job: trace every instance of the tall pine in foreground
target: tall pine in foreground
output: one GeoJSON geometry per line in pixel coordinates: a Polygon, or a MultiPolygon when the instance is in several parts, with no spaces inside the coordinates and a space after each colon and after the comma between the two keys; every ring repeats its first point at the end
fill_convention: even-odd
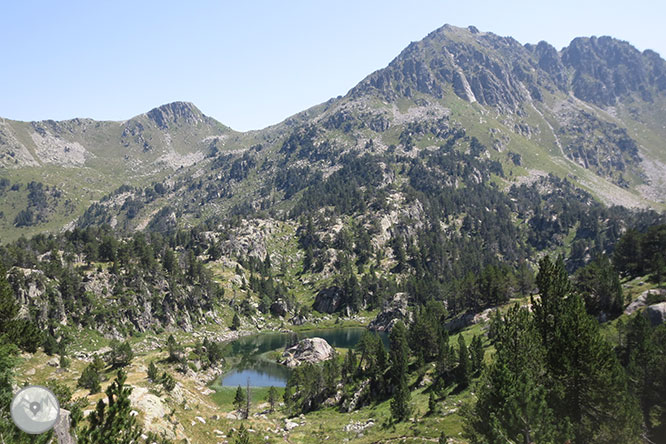
{"type": "Polygon", "coordinates": [[[630,443],[638,437],[640,420],[637,416],[636,403],[628,393],[625,374],[611,347],[601,335],[597,321],[588,315],[581,297],[571,292],[571,286],[561,257],[553,264],[548,256],[541,260],[537,281],[541,298],[533,300],[536,325],[546,351],[546,375],[545,382],[548,389],[548,403],[560,423],[569,422],[573,428],[571,440],[577,444],[602,443],[630,443]]]}
{"type": "Polygon", "coordinates": [[[410,393],[407,380],[408,364],[408,355],[407,330],[402,322],[398,321],[393,328],[389,336],[390,342],[390,360],[391,364],[390,377],[393,389],[393,398],[390,404],[392,417],[394,421],[398,422],[406,420],[410,413],[410,408],[409,403],[410,397],[410,393]]]}
{"type": "Polygon", "coordinates": [[[653,442],[666,442],[666,323],[656,327],[652,327],[644,315],[640,313],[634,316],[628,323],[620,347],[620,357],[629,377],[629,384],[633,392],[637,396],[648,438],[653,442]]]}
{"type": "Polygon", "coordinates": [[[466,412],[466,421],[467,432],[473,443],[502,443],[511,442],[523,444],[565,442],[563,430],[558,431],[553,413],[546,401],[546,389],[541,383],[545,377],[545,350],[541,341],[532,316],[528,311],[515,305],[497,322],[496,351],[495,360],[484,373],[479,386],[478,401],[472,409],[466,412]]]}
{"type": "Polygon", "coordinates": [[[497,352],[494,363],[485,371],[478,392],[478,402],[467,417],[468,434],[474,442],[504,443],[510,441],[525,443],[538,442],[551,443],[569,441],[573,444],[632,443],[640,441],[641,423],[638,405],[627,389],[626,376],[613,350],[600,333],[597,321],[587,313],[582,298],[572,292],[562,259],[552,262],[548,256],[541,261],[537,281],[541,297],[532,299],[533,314],[515,307],[494,326],[497,352]]]}

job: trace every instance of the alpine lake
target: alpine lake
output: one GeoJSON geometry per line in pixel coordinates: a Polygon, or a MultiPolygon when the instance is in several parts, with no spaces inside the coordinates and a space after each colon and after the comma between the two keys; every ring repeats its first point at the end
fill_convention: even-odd
{"type": "MultiPolygon", "coordinates": [[[[285,387],[290,371],[288,367],[278,364],[275,357],[287,347],[293,345],[305,338],[317,337],[322,338],[335,348],[353,348],[360,340],[363,334],[368,329],[361,327],[346,327],[342,328],[318,329],[295,333],[262,333],[243,337],[229,343],[226,353],[227,359],[232,364],[231,368],[218,379],[217,383],[222,386],[244,386],[248,384],[253,387],[285,387]]],[[[379,333],[383,341],[387,345],[387,334],[379,333]]]]}

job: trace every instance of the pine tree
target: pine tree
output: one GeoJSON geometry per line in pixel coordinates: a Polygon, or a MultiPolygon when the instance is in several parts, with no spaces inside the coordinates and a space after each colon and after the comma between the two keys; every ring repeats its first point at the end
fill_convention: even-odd
{"type": "Polygon", "coordinates": [[[234,444],[248,444],[250,443],[249,436],[248,432],[243,423],[241,423],[234,441],[234,444]]]}
{"type": "Polygon", "coordinates": [[[233,404],[239,414],[243,414],[243,409],[246,403],[245,394],[243,390],[240,385],[239,385],[235,394],[233,404]]]}
{"type": "Polygon", "coordinates": [[[98,371],[94,363],[89,363],[84,369],[77,383],[78,387],[84,388],[89,390],[91,395],[97,393],[101,390],[100,383],[100,376],[98,371]]]}
{"type": "Polygon", "coordinates": [[[342,378],[344,383],[350,382],[353,378],[357,366],[356,361],[356,357],[352,349],[353,348],[348,348],[348,350],[343,363],[341,372],[342,374],[342,378]]]}
{"type": "Polygon", "coordinates": [[[161,384],[166,392],[169,393],[174,390],[176,385],[176,381],[174,377],[166,372],[163,372],[163,373],[160,379],[161,384]]]}
{"type": "Polygon", "coordinates": [[[130,395],[133,388],[125,384],[126,376],[125,372],[119,370],[115,381],[106,389],[107,403],[102,400],[98,401],[97,408],[88,417],[89,426],[82,429],[79,438],[79,444],[126,444],[139,441],[142,431],[138,425],[135,417],[131,413],[130,395]]]}
{"type": "Polygon", "coordinates": [[[173,363],[179,363],[184,361],[184,353],[183,348],[176,340],[172,333],[167,340],[167,348],[169,356],[168,360],[173,363]]]}
{"type": "Polygon", "coordinates": [[[391,384],[393,388],[393,398],[390,404],[393,421],[400,422],[408,418],[411,410],[409,405],[410,393],[407,380],[408,364],[408,349],[406,328],[402,322],[398,321],[393,328],[389,336],[390,342],[390,359],[391,363],[390,376],[391,384]]]}
{"type": "Polygon", "coordinates": [[[326,360],[323,364],[323,374],[324,384],[327,395],[333,394],[336,390],[337,382],[338,378],[340,375],[340,368],[337,354],[334,349],[331,359],[326,360]]]}
{"type": "Polygon", "coordinates": [[[272,385],[269,389],[268,394],[268,398],[267,400],[269,404],[269,413],[273,413],[275,409],[275,405],[277,402],[277,395],[278,397],[277,389],[273,386],[272,385]]]}
{"type": "Polygon", "coordinates": [[[245,407],[243,414],[244,419],[248,418],[250,413],[251,397],[250,387],[249,382],[250,384],[250,378],[248,377],[246,386],[245,407]]]}
{"type": "Polygon", "coordinates": [[[583,296],[588,313],[594,315],[598,315],[602,313],[615,317],[622,313],[624,306],[624,299],[619,277],[606,255],[601,255],[587,265],[577,270],[574,279],[576,284],[576,288],[583,296]]]}
{"type": "Polygon", "coordinates": [[[536,325],[540,332],[543,346],[546,350],[546,386],[548,390],[548,403],[559,423],[571,423],[573,443],[578,444],[600,442],[631,442],[638,434],[637,408],[627,392],[626,377],[612,349],[600,333],[597,321],[587,314],[582,299],[573,293],[561,257],[554,265],[547,256],[541,261],[537,281],[541,299],[533,302],[536,325]]]}
{"type": "Polygon", "coordinates": [[[294,406],[293,391],[288,381],[287,385],[283,394],[283,399],[285,406],[285,413],[288,417],[291,416],[294,406]]]}
{"type": "Polygon", "coordinates": [[[473,443],[499,443],[512,442],[529,444],[535,442],[541,443],[564,442],[563,437],[558,438],[555,418],[547,403],[545,387],[540,383],[546,373],[545,358],[545,350],[541,342],[539,333],[529,312],[515,305],[511,307],[504,318],[497,320],[496,349],[495,360],[484,372],[478,393],[478,399],[472,410],[465,412],[467,435],[471,438],[473,443]]]}
{"type": "Polygon", "coordinates": [[[439,406],[436,400],[435,394],[432,390],[429,395],[428,404],[428,415],[434,415],[439,413],[439,406]]]}
{"type": "Polygon", "coordinates": [[[130,364],[134,356],[134,354],[130,344],[126,341],[122,343],[116,341],[112,341],[111,346],[111,350],[109,356],[109,362],[112,368],[124,367],[130,364]]]}
{"type": "Polygon", "coordinates": [[[6,277],[6,271],[0,263],[0,334],[4,334],[7,330],[8,323],[14,319],[17,316],[19,309],[14,293],[6,277]]]}
{"type": "Polygon", "coordinates": [[[479,375],[482,369],[485,351],[484,352],[481,336],[477,336],[475,335],[472,341],[470,346],[471,364],[471,368],[473,376],[479,375]]]}
{"type": "Polygon", "coordinates": [[[574,442],[578,444],[600,442],[631,442],[639,435],[639,424],[638,409],[627,392],[626,377],[611,347],[600,333],[597,321],[586,313],[583,301],[580,297],[572,295],[566,301],[562,315],[561,329],[556,332],[553,343],[548,345],[549,379],[552,383],[552,405],[557,416],[570,419],[574,429],[574,442]]]}
{"type": "Polygon", "coordinates": [[[241,321],[239,316],[237,312],[234,312],[234,313],[230,329],[235,331],[239,329],[241,325],[241,321]]]}
{"type": "Polygon", "coordinates": [[[158,370],[154,362],[155,361],[151,361],[148,367],[147,372],[147,378],[152,382],[157,382],[157,381],[159,375],[158,370]]]}
{"type": "Polygon", "coordinates": [[[446,444],[448,443],[448,439],[445,433],[446,432],[441,432],[441,433],[438,440],[438,444],[446,444]]]}
{"type": "Polygon", "coordinates": [[[556,328],[554,324],[558,321],[562,308],[563,300],[571,290],[571,285],[561,256],[554,264],[551,260],[549,256],[545,256],[539,263],[539,271],[537,275],[537,286],[539,290],[539,299],[531,298],[537,324],[542,336],[544,344],[550,343],[553,337],[556,328]]]}
{"type": "Polygon", "coordinates": [[[469,352],[462,334],[460,334],[458,338],[458,364],[455,370],[456,377],[456,381],[459,387],[464,389],[468,386],[471,378],[471,368],[469,356],[469,352]]]}
{"type": "Polygon", "coordinates": [[[447,341],[440,344],[438,355],[436,359],[435,368],[436,379],[434,383],[435,389],[440,392],[451,380],[451,374],[455,360],[456,359],[452,357],[451,348],[448,344],[448,336],[447,341]]]}

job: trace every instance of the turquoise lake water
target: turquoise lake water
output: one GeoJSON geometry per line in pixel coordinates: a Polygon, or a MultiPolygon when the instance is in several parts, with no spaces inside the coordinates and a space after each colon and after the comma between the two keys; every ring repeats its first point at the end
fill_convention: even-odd
{"type": "MultiPolygon", "coordinates": [[[[267,359],[261,355],[274,350],[282,350],[286,347],[294,344],[303,338],[318,337],[325,339],[332,347],[347,348],[354,347],[359,341],[366,329],[361,327],[350,327],[348,328],[339,328],[312,330],[300,333],[265,333],[244,337],[232,342],[229,356],[240,358],[238,363],[229,371],[221,377],[221,386],[245,386],[249,380],[249,385],[255,387],[266,387],[270,386],[285,387],[289,374],[289,369],[267,359]]],[[[386,343],[388,335],[380,334],[382,340],[386,343]]]]}

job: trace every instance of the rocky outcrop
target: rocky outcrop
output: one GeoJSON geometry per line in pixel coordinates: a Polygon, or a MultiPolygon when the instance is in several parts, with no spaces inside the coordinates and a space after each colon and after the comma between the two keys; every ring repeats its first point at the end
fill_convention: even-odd
{"type": "Polygon", "coordinates": [[[645,101],[652,101],[654,92],[663,92],[666,88],[666,63],[653,51],[640,52],[630,44],[607,36],[602,37],[580,38],[575,39],[562,52],[561,58],[564,65],[574,69],[572,85],[574,95],[583,100],[602,106],[614,105],[621,98],[631,94],[635,94],[645,101]]]}
{"type": "Polygon", "coordinates": [[[273,315],[281,317],[283,317],[287,315],[289,309],[287,304],[284,300],[280,298],[273,302],[270,307],[270,311],[273,315]]]}
{"type": "Polygon", "coordinates": [[[666,302],[660,303],[648,306],[645,311],[645,315],[653,326],[660,325],[666,322],[666,302]]]}
{"type": "Polygon", "coordinates": [[[295,345],[287,349],[283,352],[281,364],[291,367],[296,367],[306,362],[311,363],[318,363],[329,359],[333,356],[334,350],[324,339],[316,337],[314,338],[307,338],[300,341],[295,345]]]}
{"type": "Polygon", "coordinates": [[[160,128],[166,130],[172,125],[195,125],[205,121],[206,117],[192,103],[184,102],[173,102],[153,109],[145,115],[156,124],[160,128]]]}
{"type": "Polygon", "coordinates": [[[70,412],[64,409],[60,409],[58,418],[53,430],[58,444],[76,444],[77,442],[76,436],[71,427],[71,423],[70,412]]]}
{"type": "Polygon", "coordinates": [[[383,309],[369,325],[368,328],[374,331],[379,331],[390,332],[395,324],[400,320],[406,323],[411,322],[412,316],[408,309],[408,299],[406,293],[396,293],[394,297],[391,301],[386,303],[383,309]]]}
{"type": "MultiPolygon", "coordinates": [[[[167,439],[174,440],[179,440],[185,438],[184,430],[181,424],[174,425],[169,422],[168,415],[169,408],[165,401],[161,398],[150,392],[147,388],[141,387],[134,387],[130,396],[130,400],[133,408],[144,413],[144,427],[147,431],[151,431],[159,434],[164,433],[167,439]]],[[[171,395],[176,399],[183,396],[179,387],[177,387],[171,395]]]]}
{"type": "Polygon", "coordinates": [[[335,285],[321,290],[317,295],[313,304],[313,308],[320,313],[333,313],[337,311],[341,308],[343,300],[343,294],[341,289],[335,285]]]}
{"type": "Polygon", "coordinates": [[[648,305],[650,297],[660,296],[662,297],[666,297],[666,290],[662,289],[653,289],[644,291],[638,298],[628,305],[624,311],[624,315],[630,315],[642,308],[648,305]]]}

